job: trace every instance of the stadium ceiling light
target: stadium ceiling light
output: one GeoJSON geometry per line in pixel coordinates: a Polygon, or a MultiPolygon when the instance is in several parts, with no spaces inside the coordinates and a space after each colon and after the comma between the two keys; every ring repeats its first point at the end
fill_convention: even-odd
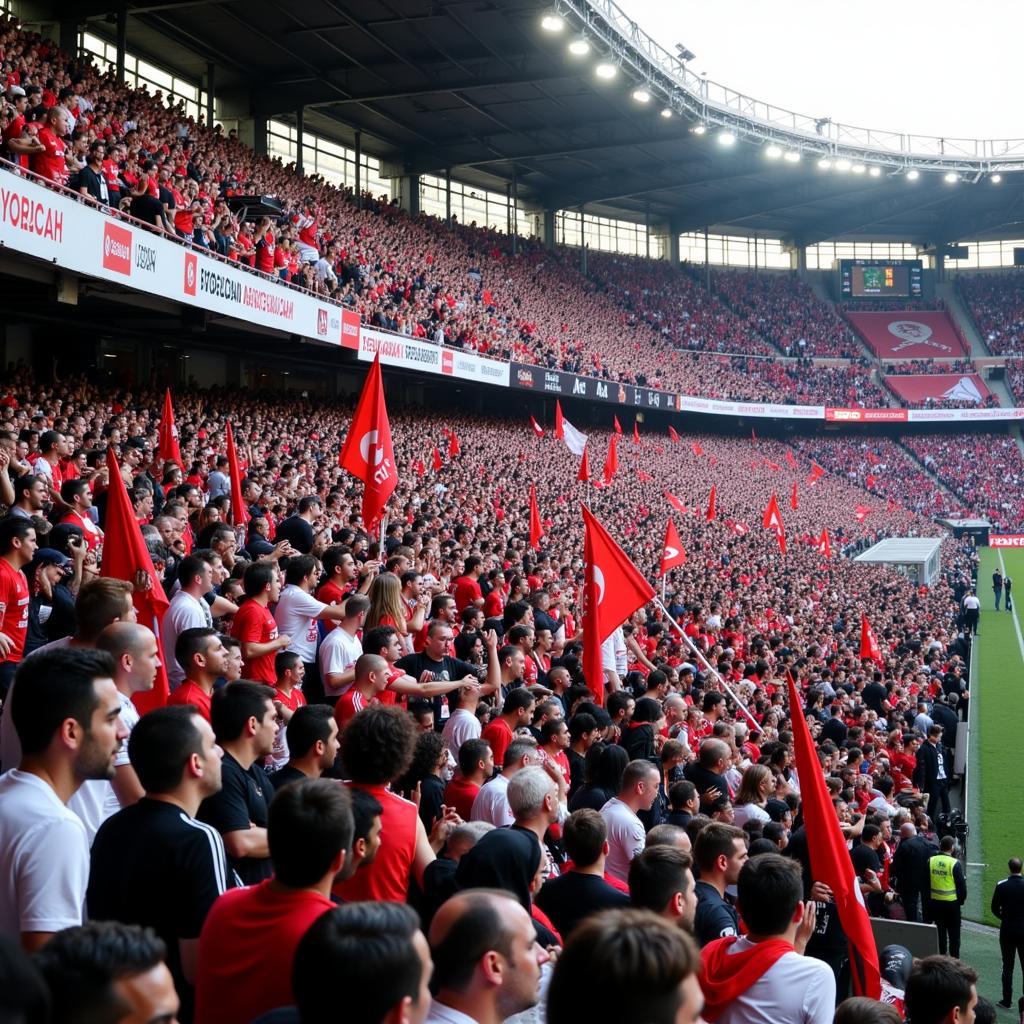
{"type": "Polygon", "coordinates": [[[818,167],[823,170],[829,170],[832,166],[832,161],[826,157],[822,157],[818,162],[818,167]]]}
{"type": "Polygon", "coordinates": [[[949,184],[954,184],[959,181],[959,177],[956,172],[950,171],[944,177],[945,182],[949,184]]]}
{"type": "Polygon", "coordinates": [[[581,57],[586,56],[590,51],[590,45],[585,37],[581,36],[569,42],[567,49],[574,56],[581,57]]]}
{"type": "Polygon", "coordinates": [[[644,104],[650,103],[651,95],[647,88],[639,87],[632,92],[632,98],[637,102],[644,104]]]}
{"type": "Polygon", "coordinates": [[[602,61],[596,65],[594,70],[597,77],[603,80],[611,80],[617,75],[617,69],[615,65],[607,61],[602,61]]]}
{"type": "Polygon", "coordinates": [[[871,177],[879,177],[881,174],[881,168],[877,166],[870,167],[868,172],[871,177]]]}
{"type": "Polygon", "coordinates": [[[1001,174],[997,173],[990,176],[990,181],[994,184],[999,184],[1002,180],[1001,174]]]}
{"type": "Polygon", "coordinates": [[[782,155],[782,151],[780,147],[774,143],[768,145],[765,149],[765,156],[769,159],[779,159],[782,155]]]}
{"type": "Polygon", "coordinates": [[[718,134],[718,141],[722,146],[730,147],[735,144],[736,138],[732,132],[725,130],[718,134]]]}
{"type": "Polygon", "coordinates": [[[787,162],[794,163],[799,162],[801,158],[799,151],[793,150],[789,150],[784,154],[784,158],[787,162]]]}
{"type": "Polygon", "coordinates": [[[666,106],[660,112],[660,116],[665,119],[669,119],[673,116],[673,112],[670,107],[666,106]]]}
{"type": "Polygon", "coordinates": [[[918,169],[911,168],[906,173],[907,180],[916,181],[920,175],[918,169]]]}
{"type": "Polygon", "coordinates": [[[855,174],[863,174],[867,171],[865,165],[859,163],[851,166],[850,170],[855,174]]]}
{"type": "Polygon", "coordinates": [[[852,162],[845,158],[836,160],[835,167],[837,171],[844,172],[851,170],[852,162]]]}
{"type": "Polygon", "coordinates": [[[541,26],[544,30],[553,34],[561,33],[564,29],[566,24],[564,18],[556,11],[549,11],[542,17],[541,26]]]}
{"type": "Polygon", "coordinates": [[[706,126],[702,124],[697,124],[692,128],[692,132],[696,135],[701,136],[705,134],[707,130],[706,126]]]}

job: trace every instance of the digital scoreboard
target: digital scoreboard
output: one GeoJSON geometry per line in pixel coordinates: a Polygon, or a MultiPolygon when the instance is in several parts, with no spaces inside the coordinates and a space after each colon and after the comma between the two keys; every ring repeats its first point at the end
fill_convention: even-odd
{"type": "Polygon", "coordinates": [[[888,298],[918,299],[922,297],[922,260],[845,259],[838,261],[840,299],[844,301],[862,299],[866,300],[888,298]]]}

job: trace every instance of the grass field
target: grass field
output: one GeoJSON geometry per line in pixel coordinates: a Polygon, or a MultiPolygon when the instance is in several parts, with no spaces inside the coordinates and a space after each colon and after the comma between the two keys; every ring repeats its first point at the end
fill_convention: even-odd
{"type": "Polygon", "coordinates": [[[982,613],[971,683],[971,741],[968,800],[968,815],[971,826],[967,855],[970,899],[966,910],[970,918],[997,925],[988,908],[995,883],[1005,876],[1008,857],[1024,855],[1024,787],[1019,758],[1024,727],[1024,703],[1021,699],[1021,683],[1024,678],[1024,654],[1021,628],[1024,612],[1017,603],[1024,600],[1024,550],[982,549],[979,582],[982,613]],[[1015,580],[1014,612],[995,611],[990,577],[997,566],[1015,580]]]}

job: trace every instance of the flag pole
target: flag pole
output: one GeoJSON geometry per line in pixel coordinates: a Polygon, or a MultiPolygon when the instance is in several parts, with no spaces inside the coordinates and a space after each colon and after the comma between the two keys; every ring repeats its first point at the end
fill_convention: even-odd
{"type": "Polygon", "coordinates": [[[381,518],[379,538],[379,557],[382,563],[386,561],[385,542],[386,532],[388,524],[388,518],[385,513],[381,518]]]}
{"type": "Polygon", "coordinates": [[[760,732],[761,726],[729,685],[712,666],[674,618],[670,614],[662,601],[655,598],[655,602],[668,620],[675,628],[683,640],[713,677],[733,700],[746,717],[756,729],[760,732]]]}
{"type": "Polygon", "coordinates": [[[661,588],[661,605],[663,608],[666,598],[666,593],[667,575],[662,575],[661,588]]]}

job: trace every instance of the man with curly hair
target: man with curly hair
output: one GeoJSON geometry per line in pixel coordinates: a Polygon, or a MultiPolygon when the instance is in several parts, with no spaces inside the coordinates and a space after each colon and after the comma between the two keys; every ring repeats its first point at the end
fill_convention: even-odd
{"type": "Polygon", "coordinates": [[[453,823],[449,814],[440,819],[429,836],[420,819],[415,804],[391,792],[387,786],[406,773],[411,764],[417,739],[416,726],[407,712],[397,706],[375,705],[364,709],[348,722],[342,739],[341,755],[349,786],[370,793],[381,805],[381,844],[374,861],[348,879],[336,882],[333,891],[336,896],[350,902],[372,900],[405,902],[411,879],[422,885],[424,870],[434,859],[453,823]]]}

